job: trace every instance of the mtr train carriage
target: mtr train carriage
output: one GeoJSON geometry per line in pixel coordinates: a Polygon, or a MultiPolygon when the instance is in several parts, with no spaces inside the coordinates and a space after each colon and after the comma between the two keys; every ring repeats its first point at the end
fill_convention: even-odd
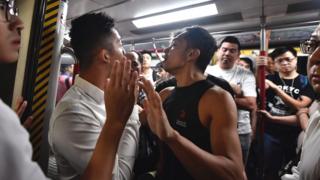
{"type": "MultiPolygon", "coordinates": [[[[1,82],[8,82],[0,86],[0,97],[7,104],[13,107],[18,97],[22,96],[28,101],[28,105],[21,119],[23,123],[28,116],[33,115],[33,121],[29,130],[30,138],[33,148],[33,159],[38,162],[43,171],[50,177],[54,179],[58,177],[58,171],[48,143],[48,135],[49,121],[56,104],[63,94],[59,94],[59,84],[63,84],[66,89],[72,86],[74,78],[79,71],[79,67],[71,46],[69,34],[71,27],[71,21],[80,16],[87,13],[104,12],[115,19],[115,26],[121,35],[124,51],[136,51],[151,54],[151,68],[159,74],[161,70],[160,62],[164,54],[164,49],[169,46],[172,39],[172,33],[184,27],[196,25],[204,27],[218,42],[223,38],[230,35],[238,37],[242,46],[241,58],[247,58],[255,65],[256,59],[260,55],[261,45],[267,53],[280,46],[292,46],[298,51],[298,73],[306,74],[307,55],[302,53],[300,46],[301,41],[308,39],[320,21],[320,0],[18,0],[17,5],[20,10],[19,15],[23,21],[25,26],[22,32],[22,44],[18,63],[0,65],[1,82]],[[60,76],[67,71],[69,76],[61,81],[60,76]]],[[[216,62],[213,56],[211,64],[216,62]]]]}

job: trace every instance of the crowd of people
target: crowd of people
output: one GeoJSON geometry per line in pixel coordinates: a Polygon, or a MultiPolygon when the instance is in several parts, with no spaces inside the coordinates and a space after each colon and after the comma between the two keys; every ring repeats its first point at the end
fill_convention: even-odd
{"type": "MultiPolygon", "coordinates": [[[[113,18],[103,13],[89,13],[74,19],[70,30],[71,46],[79,63],[80,70],[72,85],[69,76],[60,82],[67,87],[59,99],[50,120],[48,136],[50,147],[57,162],[59,178],[64,180],[79,179],[139,179],[171,180],[176,179],[228,179],[239,180],[243,179],[288,180],[313,180],[320,179],[320,129],[319,99],[320,91],[320,24],[309,39],[301,44],[301,51],[308,54],[307,76],[297,73],[297,51],[291,47],[277,47],[269,55],[269,60],[259,58],[255,61],[240,59],[241,45],[235,36],[227,36],[218,44],[208,31],[198,26],[187,27],[176,33],[169,47],[165,48],[163,60],[160,68],[164,78],[157,81],[156,75],[150,65],[151,59],[150,54],[133,51],[125,53],[113,18]],[[255,76],[255,64],[269,67],[266,74],[266,110],[259,109],[258,87],[256,85],[259,80],[255,76]],[[258,143],[257,133],[263,136],[263,155],[252,153],[258,143]],[[299,161],[292,166],[292,172],[280,173],[291,160],[298,157],[299,161]],[[258,120],[264,122],[264,131],[260,133],[256,126],[258,120]],[[258,158],[263,158],[262,164],[249,168],[258,158]],[[298,146],[298,135],[304,136],[302,146],[298,146]],[[216,65],[210,65],[215,52],[217,59],[216,65]],[[260,174],[254,174],[256,167],[262,168],[260,174]],[[147,164],[154,168],[141,168],[147,164]]],[[[47,179],[38,164],[31,159],[32,149],[26,129],[20,124],[19,117],[27,105],[23,100],[19,101],[17,108],[13,110],[0,100],[0,163],[0,179],[47,179]]],[[[18,60],[20,36],[23,26],[15,6],[15,0],[0,0],[0,63],[10,63],[18,60]]]]}

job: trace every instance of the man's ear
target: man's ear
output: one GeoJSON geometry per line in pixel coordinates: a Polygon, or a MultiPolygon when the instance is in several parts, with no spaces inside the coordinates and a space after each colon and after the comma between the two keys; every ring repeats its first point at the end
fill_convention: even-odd
{"type": "Polygon", "coordinates": [[[200,55],[200,50],[198,49],[189,49],[187,55],[189,58],[187,59],[193,60],[198,59],[198,58],[200,55]]]}
{"type": "Polygon", "coordinates": [[[109,62],[110,61],[110,57],[109,52],[105,49],[100,49],[99,53],[98,54],[99,59],[104,61],[105,62],[109,62]]]}

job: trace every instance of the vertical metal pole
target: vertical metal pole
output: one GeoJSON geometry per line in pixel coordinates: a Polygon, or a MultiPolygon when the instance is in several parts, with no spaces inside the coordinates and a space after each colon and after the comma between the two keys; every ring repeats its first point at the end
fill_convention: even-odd
{"type": "MultiPolygon", "coordinates": [[[[258,130],[258,147],[259,151],[258,158],[258,178],[263,180],[264,178],[264,126],[264,121],[263,117],[259,116],[257,116],[258,122],[257,126],[258,130]]],[[[260,43],[260,58],[267,58],[266,31],[266,18],[264,12],[264,0],[262,0],[262,12],[260,20],[261,20],[260,43]]],[[[265,65],[260,65],[258,68],[258,78],[257,76],[259,84],[258,85],[260,90],[259,94],[260,100],[259,109],[263,110],[266,108],[266,104],[265,83],[265,65]]]]}

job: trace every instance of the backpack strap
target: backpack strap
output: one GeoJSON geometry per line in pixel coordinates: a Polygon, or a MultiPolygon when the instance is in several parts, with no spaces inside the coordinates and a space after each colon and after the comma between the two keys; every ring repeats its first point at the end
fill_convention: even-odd
{"type": "Polygon", "coordinates": [[[68,78],[65,78],[65,84],[68,90],[71,86],[70,81],[70,77],[66,77],[68,78]]]}

